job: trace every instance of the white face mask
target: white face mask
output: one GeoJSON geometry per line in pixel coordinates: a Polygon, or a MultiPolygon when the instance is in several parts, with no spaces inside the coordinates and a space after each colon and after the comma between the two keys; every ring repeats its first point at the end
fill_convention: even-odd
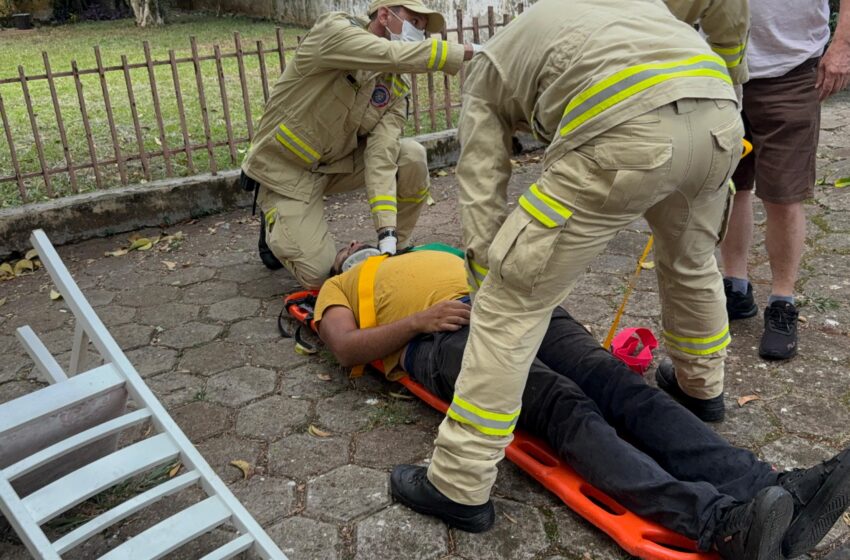
{"type": "Polygon", "coordinates": [[[377,248],[367,246],[359,249],[344,260],[340,268],[342,273],[350,269],[354,266],[366,260],[370,257],[382,254],[377,248]]]}
{"type": "Polygon", "coordinates": [[[408,21],[401,18],[390,9],[391,14],[402,22],[402,29],[400,34],[396,34],[388,29],[390,39],[395,41],[414,42],[424,41],[425,37],[425,31],[418,29],[408,21]]]}

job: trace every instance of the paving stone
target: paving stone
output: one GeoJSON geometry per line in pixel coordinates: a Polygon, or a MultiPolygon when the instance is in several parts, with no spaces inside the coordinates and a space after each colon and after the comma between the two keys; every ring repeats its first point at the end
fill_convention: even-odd
{"type": "Polygon", "coordinates": [[[204,385],[204,379],[184,373],[167,372],[148,379],[145,381],[162,403],[168,408],[176,407],[187,403],[198,398],[203,395],[204,385]]]}
{"type": "Polygon", "coordinates": [[[44,382],[26,381],[12,381],[1,384],[0,387],[0,403],[8,402],[29,393],[37,390],[48,385],[44,382]]]}
{"type": "MultiPolygon", "coordinates": [[[[629,314],[640,317],[660,317],[661,313],[661,307],[659,294],[652,292],[646,292],[634,291],[631,296],[628,303],[629,314]]],[[[606,314],[611,318],[613,310],[606,314]]]]}
{"type": "Polygon", "coordinates": [[[252,361],[253,365],[286,371],[291,370],[309,362],[315,361],[316,359],[296,353],[294,350],[294,341],[281,338],[276,342],[263,343],[261,346],[256,346],[252,356],[252,361]]]}
{"type": "Polygon", "coordinates": [[[347,522],[379,510],[390,503],[389,492],[389,477],[387,473],[364,468],[354,465],[346,465],[308,481],[305,514],[311,517],[340,522],[347,522]]]}
{"type": "Polygon", "coordinates": [[[267,278],[272,272],[261,263],[258,257],[247,263],[223,268],[219,269],[218,275],[218,279],[240,283],[249,283],[267,278]]]}
{"type": "Polygon", "coordinates": [[[105,306],[113,301],[116,294],[114,291],[103,289],[86,289],[83,294],[86,299],[92,307],[96,308],[96,312],[100,313],[99,308],[105,306]]]}
{"type": "Polygon", "coordinates": [[[850,433],[850,409],[832,399],[826,399],[801,395],[790,395],[786,400],[769,403],[771,408],[787,432],[795,434],[835,438],[850,433]]]}
{"type": "Polygon", "coordinates": [[[217,254],[215,258],[207,259],[206,264],[212,267],[221,268],[239,268],[239,265],[251,263],[259,258],[255,254],[251,254],[245,251],[239,251],[237,252],[229,252],[217,254]]]}
{"type": "Polygon", "coordinates": [[[263,477],[255,475],[248,479],[236,482],[232,487],[233,492],[254,518],[262,525],[267,525],[274,520],[291,515],[295,512],[296,500],[296,483],[290,480],[279,478],[263,477]]]}
{"type": "Polygon", "coordinates": [[[847,254],[850,250],[850,240],[847,235],[841,234],[828,234],[818,240],[818,245],[821,249],[842,254],[847,254]]]}
{"type": "Polygon", "coordinates": [[[0,336],[0,354],[4,354],[17,345],[16,339],[12,336],[0,336]]]}
{"type": "Polygon", "coordinates": [[[210,376],[221,371],[230,370],[249,364],[250,360],[250,347],[223,341],[217,340],[213,342],[185,350],[179,364],[180,368],[205,376],[210,376]]]}
{"type": "Polygon", "coordinates": [[[268,299],[274,298],[299,289],[298,285],[287,271],[281,270],[279,274],[274,274],[248,282],[240,284],[239,291],[241,295],[253,298],[268,299]]]}
{"type": "Polygon", "coordinates": [[[136,313],[136,309],[118,305],[107,305],[97,309],[97,315],[106,326],[107,328],[111,328],[115,326],[125,324],[133,320],[136,313]]]}
{"type": "Polygon", "coordinates": [[[329,368],[321,363],[312,362],[290,371],[284,371],[282,378],[280,393],[295,398],[302,398],[317,399],[327,397],[343,391],[347,386],[346,381],[338,371],[333,368],[329,368]],[[331,380],[322,380],[320,376],[330,376],[331,380]]]}
{"type": "Polygon", "coordinates": [[[214,470],[224,481],[230,484],[243,478],[243,472],[230,464],[231,461],[238,460],[246,461],[252,466],[256,466],[260,455],[261,448],[260,443],[230,435],[219,436],[196,445],[199,451],[214,470]]]}
{"type": "Polygon", "coordinates": [[[355,550],[355,559],[370,560],[377,558],[413,558],[424,560],[443,558],[448,551],[448,535],[445,525],[433,517],[420,515],[401,505],[395,505],[381,511],[358,523],[355,550]]]}
{"type": "Polygon", "coordinates": [[[213,377],[207,382],[206,393],[209,400],[233,407],[238,407],[250,401],[272,392],[275,387],[276,377],[273,372],[264,369],[246,366],[232,370],[220,373],[213,377]]]}
{"type": "Polygon", "coordinates": [[[142,346],[146,346],[150,344],[154,331],[154,327],[146,326],[133,323],[129,323],[110,329],[110,332],[122,350],[127,351],[142,346]]]}
{"type": "Polygon", "coordinates": [[[850,393],[850,371],[845,364],[837,364],[833,362],[824,362],[812,360],[796,360],[783,369],[780,379],[786,385],[795,390],[827,399],[833,399],[838,395],[845,395],[850,393]]]}
{"type": "Polygon", "coordinates": [[[605,273],[615,275],[622,275],[623,278],[627,278],[633,271],[636,265],[637,259],[640,255],[632,256],[628,256],[614,255],[603,253],[596,258],[589,266],[589,271],[596,273],[605,273]]]}
{"type": "Polygon", "coordinates": [[[822,214],[821,218],[828,228],[830,232],[850,232],[850,212],[842,212],[830,212],[822,214]]]}
{"type": "Polygon", "coordinates": [[[167,371],[172,370],[177,360],[178,353],[174,350],[157,346],[147,346],[126,352],[128,359],[134,366],[138,372],[142,377],[149,377],[167,371]]]}
{"type": "Polygon", "coordinates": [[[183,294],[182,301],[186,303],[207,305],[224,300],[237,295],[237,284],[230,282],[224,282],[212,280],[183,289],[183,294]]]}
{"type": "Polygon", "coordinates": [[[268,452],[268,464],[272,474],[285,476],[301,480],[305,480],[309,477],[325,473],[337,467],[348,463],[350,438],[346,436],[336,435],[332,437],[322,438],[311,436],[305,433],[298,433],[286,437],[271,445],[268,452]]]}
{"type": "Polygon", "coordinates": [[[752,402],[740,408],[734,400],[726,398],[726,418],[724,422],[713,425],[714,430],[724,437],[734,445],[751,448],[766,442],[771,435],[779,431],[779,427],[775,420],[769,412],[765,402],[759,401],[752,402]]]}
{"type": "Polygon", "coordinates": [[[45,333],[38,336],[47,348],[49,352],[55,356],[72,349],[73,343],[74,330],[72,326],[68,325],[45,333]]]}
{"type": "Polygon", "coordinates": [[[299,426],[303,427],[307,424],[309,412],[309,402],[278,396],[271,396],[250,405],[239,412],[236,424],[236,430],[239,434],[258,439],[271,441],[279,438],[284,434],[299,426]]]}
{"type": "Polygon", "coordinates": [[[497,498],[494,502],[496,509],[496,521],[492,529],[485,533],[475,534],[452,530],[457,552],[462,556],[470,558],[496,558],[508,560],[533,558],[549,545],[541,513],[531,506],[497,498]]]}
{"type": "Polygon", "coordinates": [[[177,270],[166,272],[164,279],[164,283],[173,286],[187,286],[212,279],[216,274],[216,269],[199,266],[190,266],[175,269],[177,270]]]}
{"type": "Polygon", "coordinates": [[[370,424],[370,418],[380,401],[374,398],[358,392],[342,392],[332,397],[320,400],[315,408],[319,418],[318,423],[323,427],[337,433],[353,433],[363,429],[370,424]]]}
{"type": "Polygon", "coordinates": [[[433,448],[433,442],[436,435],[433,431],[418,426],[402,425],[403,426],[380,427],[355,437],[355,448],[354,461],[358,465],[388,470],[398,464],[418,463],[430,456],[433,448]]]}
{"type": "Polygon", "coordinates": [[[556,543],[569,557],[596,560],[619,560],[631,557],[606,535],[567,507],[561,504],[551,510],[552,514],[551,526],[556,533],[556,543]]]}
{"type": "Polygon", "coordinates": [[[125,290],[131,287],[138,290],[143,291],[157,284],[160,280],[160,275],[149,271],[145,271],[140,263],[128,263],[129,267],[106,274],[101,281],[101,285],[105,288],[113,290],[125,290]]]}
{"type": "Polygon", "coordinates": [[[165,331],[159,335],[159,344],[165,346],[180,349],[188,348],[209,342],[217,337],[224,330],[220,326],[197,322],[188,322],[165,331]]]}
{"type": "Polygon", "coordinates": [[[845,546],[831,552],[823,558],[825,560],[850,560],[850,546],[845,546]]]}
{"type": "Polygon", "coordinates": [[[335,560],[341,557],[340,553],[341,545],[336,526],[311,519],[300,517],[294,517],[285,520],[268,528],[267,532],[288,558],[297,559],[335,560]]]}
{"type": "Polygon", "coordinates": [[[231,326],[227,337],[229,341],[234,342],[248,344],[272,344],[278,341],[281,336],[278,330],[277,323],[277,318],[265,317],[254,317],[236,323],[231,326]]]}
{"type": "Polygon", "coordinates": [[[619,232],[608,244],[606,249],[606,253],[631,257],[636,260],[642,253],[648,241],[649,237],[646,233],[641,232],[624,230],[619,232]]]}
{"type": "Polygon", "coordinates": [[[552,506],[560,503],[556,496],[547,490],[539,483],[510,461],[502,461],[499,465],[498,475],[493,490],[494,496],[537,507],[542,506],[552,506]]]}
{"type": "Polygon", "coordinates": [[[196,443],[207,438],[221,433],[229,429],[232,423],[230,419],[230,411],[224,407],[216,404],[204,401],[193,401],[171,412],[173,418],[192,442],[196,443]]]}
{"type": "Polygon", "coordinates": [[[207,316],[211,319],[219,321],[232,321],[252,316],[256,313],[260,306],[258,300],[242,297],[237,297],[212,304],[207,312],[207,316]]]}
{"type": "Polygon", "coordinates": [[[17,355],[5,355],[0,358],[0,383],[4,383],[17,380],[21,380],[24,373],[23,371],[27,363],[26,361],[17,355]]]}
{"type": "Polygon", "coordinates": [[[141,308],[138,313],[137,320],[141,323],[153,326],[158,326],[164,329],[172,328],[186,323],[192,321],[197,318],[200,313],[200,307],[196,305],[192,305],[181,303],[170,303],[151,307],[141,308]]]}
{"type": "Polygon", "coordinates": [[[761,454],[763,460],[769,463],[779,470],[786,470],[796,468],[807,468],[815,465],[835,455],[837,450],[825,445],[811,442],[796,436],[784,436],[762,447],[761,454]]]}
{"type": "Polygon", "coordinates": [[[563,302],[562,306],[574,317],[579,321],[583,323],[588,323],[601,322],[609,319],[613,312],[608,302],[605,298],[579,294],[574,292],[563,302]]]}
{"type": "Polygon", "coordinates": [[[121,291],[116,294],[115,301],[123,305],[133,307],[153,307],[158,306],[166,302],[173,302],[179,299],[181,295],[181,291],[178,287],[158,285],[153,285],[145,287],[138,287],[131,277],[126,282],[123,287],[131,286],[132,288],[121,291]]]}

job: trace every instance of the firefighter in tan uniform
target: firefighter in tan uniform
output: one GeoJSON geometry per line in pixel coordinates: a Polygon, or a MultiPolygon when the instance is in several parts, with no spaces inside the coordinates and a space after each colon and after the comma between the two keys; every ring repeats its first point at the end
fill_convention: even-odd
{"type": "Polygon", "coordinates": [[[443,17],[416,0],[373,0],[369,7],[370,22],[336,11],[321,16],[299,46],[270,95],[255,138],[242,167],[244,188],[254,187],[261,212],[260,256],[269,268],[285,266],[304,287],[318,288],[327,277],[337,250],[324,218],[323,196],[365,187],[381,251],[390,253],[405,245],[430,190],[425,148],[414,141],[401,138],[407,114],[410,83],[406,73],[441,71],[454,75],[473,52],[472,46],[450,43],[439,38],[425,40],[424,29],[436,34],[444,28],[443,17]]]}
{"type": "Polygon", "coordinates": [[[676,364],[682,393],[697,401],[722,407],[723,364],[729,337],[722,282],[714,257],[730,198],[729,178],[741,154],[743,130],[733,85],[747,79],[743,57],[748,30],[747,0],[668,0],[669,7],[660,0],[540,0],[491,40],[468,69],[459,128],[462,150],[457,172],[460,189],[460,206],[470,286],[476,288],[470,335],[453,401],[439,431],[427,478],[423,467],[398,466],[392,476],[393,491],[403,502],[468,530],[485,530],[492,522],[490,491],[506,446],[511,441],[530,364],[540,344],[553,309],[565,299],[590,262],[622,228],[644,215],[656,236],[655,257],[667,347],[676,364]],[[542,176],[526,190],[511,213],[506,206],[506,188],[511,172],[511,133],[525,127],[548,143],[542,176]],[[698,20],[708,40],[689,25],[698,20]]]}

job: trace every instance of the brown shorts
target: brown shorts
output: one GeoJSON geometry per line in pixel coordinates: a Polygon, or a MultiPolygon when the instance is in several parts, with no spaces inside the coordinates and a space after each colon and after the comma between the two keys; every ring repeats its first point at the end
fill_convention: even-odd
{"type": "Polygon", "coordinates": [[[764,201],[780,204],[797,203],[813,196],[816,171],[816,155],[820,124],[820,105],[815,84],[819,58],[812,58],[780,77],[750,80],[744,87],[742,115],[746,129],[745,138],[754,144],[754,152],[741,160],[733,176],[737,190],[752,190],[755,183],[756,195],[764,201]]]}

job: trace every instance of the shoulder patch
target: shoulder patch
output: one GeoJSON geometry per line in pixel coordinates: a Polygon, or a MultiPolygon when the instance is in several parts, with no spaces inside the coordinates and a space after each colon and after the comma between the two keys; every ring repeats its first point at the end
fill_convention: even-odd
{"type": "Polygon", "coordinates": [[[388,87],[382,83],[378,83],[375,87],[372,93],[371,99],[371,103],[374,107],[381,108],[385,107],[389,103],[390,97],[390,93],[388,87]]]}

